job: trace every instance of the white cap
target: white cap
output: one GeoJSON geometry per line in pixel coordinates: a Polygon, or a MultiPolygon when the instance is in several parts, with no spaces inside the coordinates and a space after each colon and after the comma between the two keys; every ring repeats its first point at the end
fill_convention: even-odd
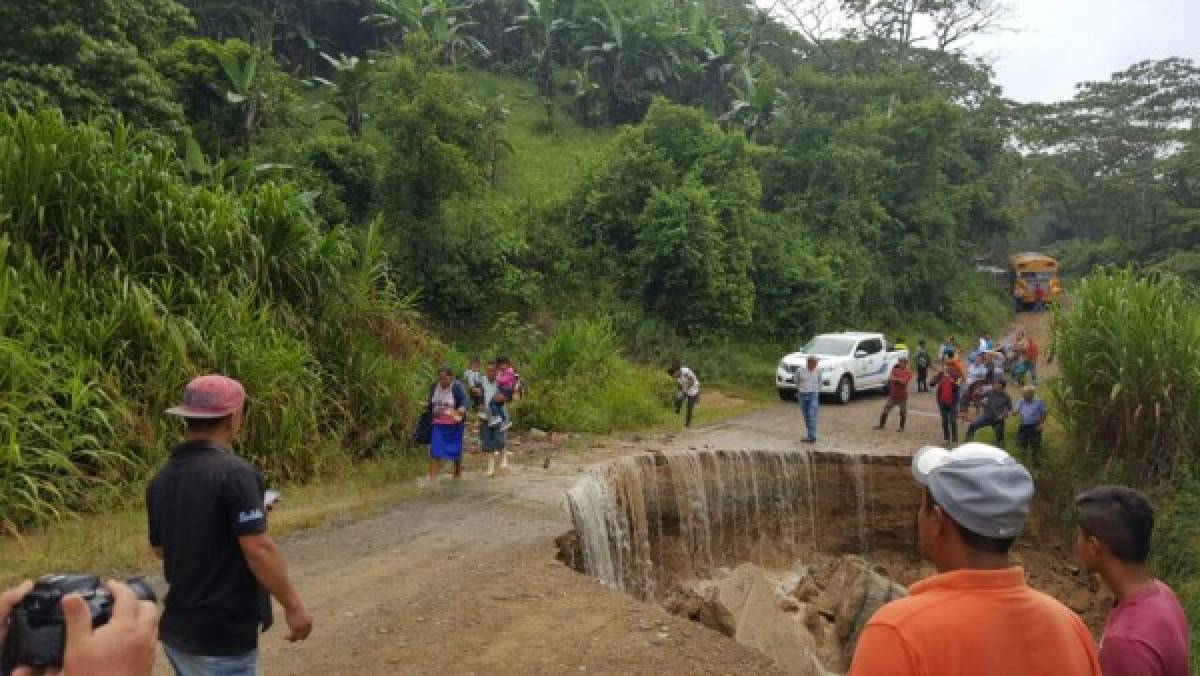
{"type": "Polygon", "coordinates": [[[983,443],[967,443],[953,450],[936,447],[924,447],[917,451],[912,460],[912,470],[915,480],[929,488],[934,500],[958,523],[971,532],[991,538],[1010,538],[1019,534],[1029,513],[1034,491],[1033,481],[1027,470],[1007,453],[1000,449],[983,443]]]}

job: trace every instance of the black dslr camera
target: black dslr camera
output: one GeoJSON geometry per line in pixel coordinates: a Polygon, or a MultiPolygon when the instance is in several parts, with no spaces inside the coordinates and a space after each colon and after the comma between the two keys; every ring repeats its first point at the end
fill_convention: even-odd
{"type": "MultiPolygon", "coordinates": [[[[96,576],[84,574],[56,574],[39,577],[34,587],[12,611],[3,651],[3,673],[8,674],[18,666],[43,667],[58,667],[62,665],[65,643],[65,629],[61,600],[66,595],[77,594],[83,598],[89,608],[93,627],[104,625],[110,620],[113,606],[112,595],[96,576]]],[[[131,578],[125,582],[141,600],[157,601],[156,595],[143,578],[131,578]]]]}

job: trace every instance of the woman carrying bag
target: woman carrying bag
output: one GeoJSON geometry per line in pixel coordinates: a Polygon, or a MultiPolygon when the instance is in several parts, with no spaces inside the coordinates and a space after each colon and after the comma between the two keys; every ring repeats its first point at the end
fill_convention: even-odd
{"type": "Polygon", "coordinates": [[[449,367],[441,367],[438,371],[438,378],[431,388],[426,412],[430,417],[430,470],[428,479],[423,485],[436,486],[440,462],[453,462],[454,468],[453,475],[455,479],[461,478],[465,420],[469,399],[463,385],[455,379],[454,373],[449,367]]]}

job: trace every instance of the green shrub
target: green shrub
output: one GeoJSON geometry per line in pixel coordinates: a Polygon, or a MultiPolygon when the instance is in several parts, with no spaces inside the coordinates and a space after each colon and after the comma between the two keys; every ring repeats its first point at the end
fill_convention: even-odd
{"type": "Polygon", "coordinates": [[[205,286],[225,281],[259,286],[263,291],[295,301],[320,290],[321,279],[330,277],[348,260],[349,250],[343,230],[320,231],[301,193],[293,186],[266,182],[234,195],[218,187],[193,187],[184,180],[172,145],[160,136],[136,132],[118,121],[109,132],[96,126],[68,124],[57,111],[44,111],[36,115],[0,116],[0,217],[15,240],[31,244],[37,257],[55,261],[73,260],[83,271],[104,271],[117,267],[133,275],[173,278],[190,277],[205,286]]]}
{"type": "Polygon", "coordinates": [[[418,292],[428,313],[438,318],[478,327],[480,323],[507,311],[529,311],[537,297],[541,277],[535,271],[523,269],[520,263],[528,248],[519,222],[520,216],[515,206],[499,203],[485,205],[478,202],[454,199],[444,205],[439,213],[426,220],[411,224],[405,231],[398,258],[397,274],[404,287],[418,292]]]}
{"type": "Polygon", "coordinates": [[[519,403],[519,421],[522,425],[549,430],[563,430],[602,433],[655,426],[669,420],[668,402],[674,385],[661,370],[633,365],[620,356],[617,337],[609,320],[570,320],[559,324],[549,337],[529,355],[528,364],[520,369],[523,379],[529,384],[530,394],[519,403]]]}
{"type": "Polygon", "coordinates": [[[699,110],[658,101],[651,107],[642,125],[626,130],[603,166],[581,185],[569,209],[578,216],[575,225],[587,247],[579,250],[580,266],[618,282],[626,299],[641,304],[682,334],[696,334],[743,325],[753,316],[754,284],[749,276],[751,257],[747,238],[760,194],[758,179],[750,164],[753,150],[741,135],[724,133],[699,110]]]}
{"type": "Polygon", "coordinates": [[[101,2],[0,2],[0,24],[6,32],[0,44],[0,102],[12,102],[17,108],[29,111],[58,106],[71,119],[89,119],[98,115],[121,116],[143,126],[178,132],[182,127],[183,117],[169,86],[146,57],[193,23],[185,7],[175,0],[108,0],[101,2]]]}
{"type": "Polygon", "coordinates": [[[382,169],[382,157],[373,145],[340,136],[317,136],[304,143],[298,153],[298,164],[315,172],[322,178],[330,193],[327,197],[337,200],[342,205],[343,215],[328,211],[322,214],[328,224],[348,221],[356,224],[365,222],[370,216],[376,204],[382,169]]]}
{"type": "Polygon", "coordinates": [[[423,71],[407,56],[379,62],[380,86],[389,93],[379,98],[372,112],[378,127],[390,143],[388,159],[384,172],[384,203],[395,219],[404,216],[420,219],[436,214],[440,204],[452,195],[473,190],[483,185],[485,156],[483,109],[464,95],[459,77],[446,71],[423,71]]]}

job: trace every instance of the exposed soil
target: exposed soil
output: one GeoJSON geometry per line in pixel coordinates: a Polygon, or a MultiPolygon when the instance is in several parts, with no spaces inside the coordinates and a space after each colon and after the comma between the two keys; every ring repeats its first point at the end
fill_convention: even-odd
{"type": "MultiPolygon", "coordinates": [[[[583,465],[619,455],[657,449],[797,449],[804,427],[798,406],[781,403],[733,419],[674,434],[618,439],[584,451],[565,452],[553,440],[526,441],[518,447],[518,464],[509,474],[492,479],[482,476],[483,457],[468,455],[466,478],[371,518],[320,528],[287,538],[282,544],[294,579],[317,623],[310,639],[302,644],[286,644],[279,626],[266,634],[261,643],[263,671],[272,674],[412,673],[416,674],[529,673],[778,673],[770,660],[715,631],[599,585],[556,561],[554,539],[572,528],[562,497],[583,465]]],[[[927,443],[940,443],[940,430],[932,395],[912,395],[907,431],[872,429],[884,401],[878,396],[863,396],[847,406],[825,405],[820,410],[821,439],[816,449],[909,453],[927,443]]],[[[1016,555],[1029,569],[1032,584],[1067,601],[1097,629],[1105,602],[1075,567],[1068,544],[1050,517],[1036,515],[1016,555]]],[[[930,572],[926,565],[892,561],[890,574],[905,584],[930,572]]],[[[169,673],[165,659],[158,660],[158,673],[169,673]]]]}

